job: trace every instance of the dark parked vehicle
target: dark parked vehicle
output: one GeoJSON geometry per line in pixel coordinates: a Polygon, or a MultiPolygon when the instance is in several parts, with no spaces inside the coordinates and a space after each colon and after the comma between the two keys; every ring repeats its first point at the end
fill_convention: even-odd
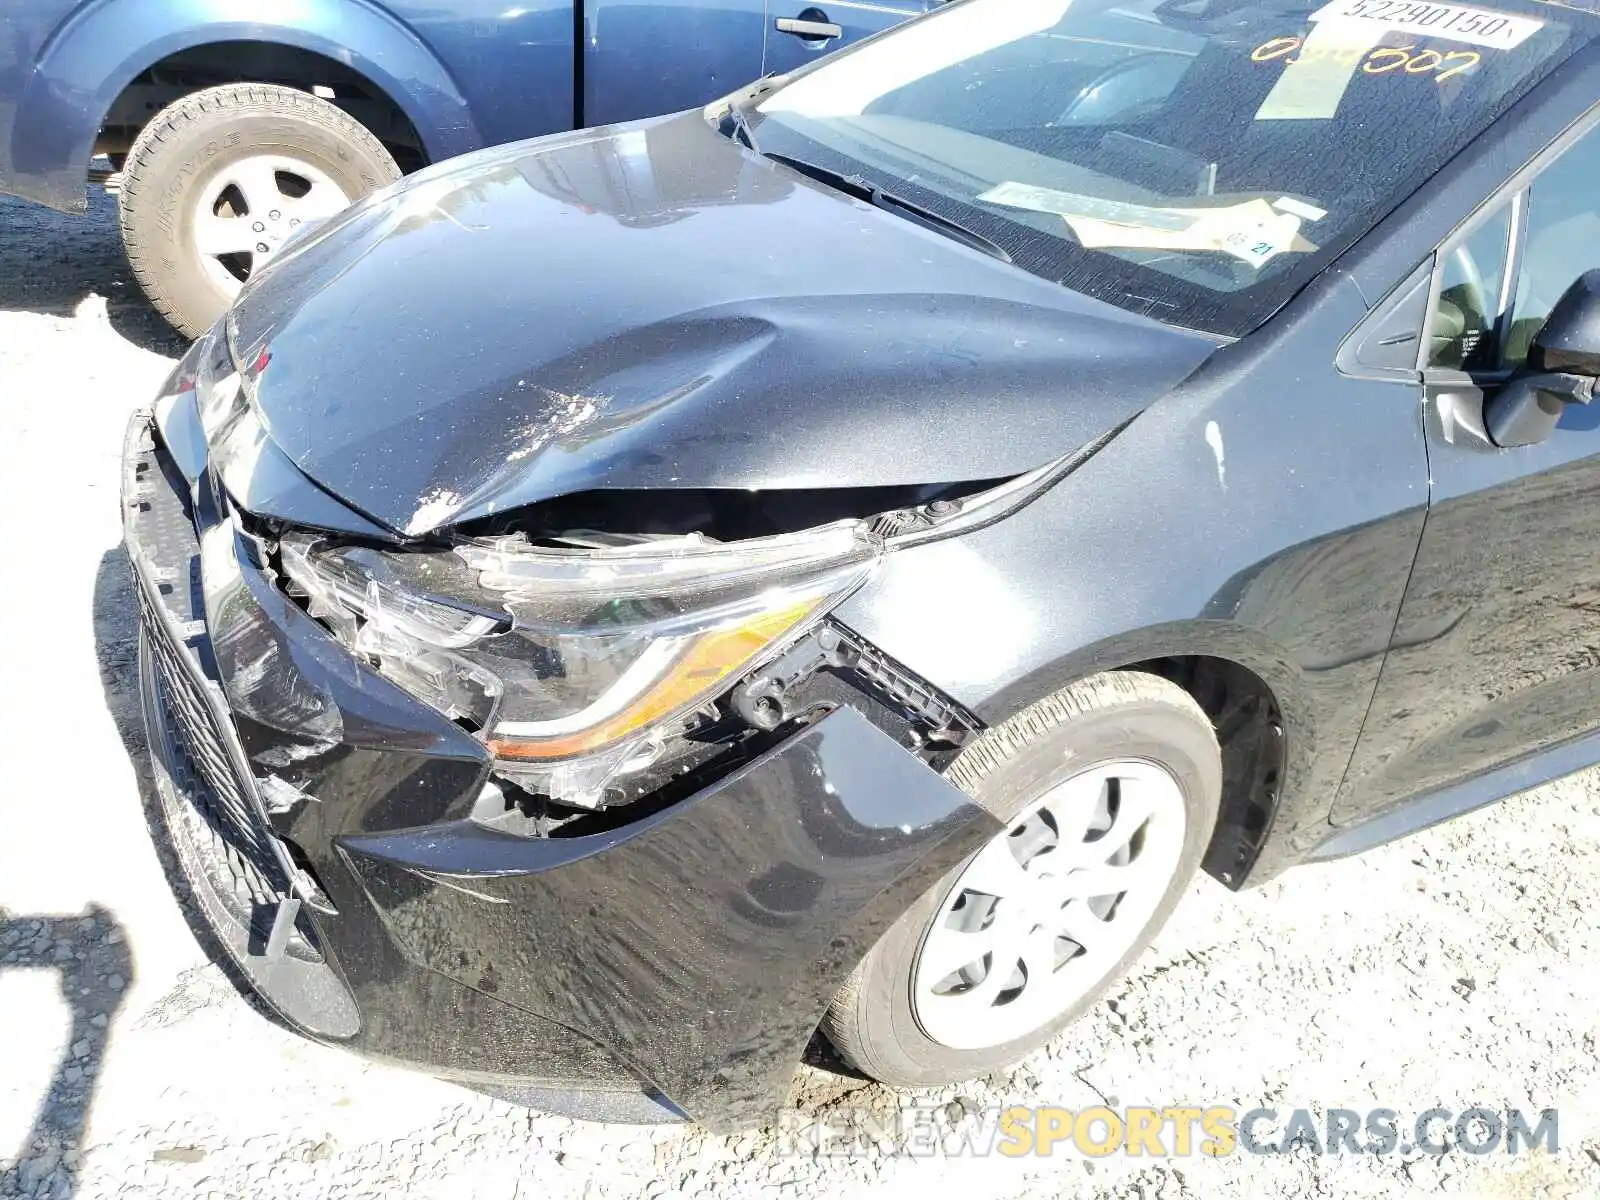
{"type": "Polygon", "coordinates": [[[634,119],[701,105],[766,73],[780,73],[927,9],[930,0],[644,0],[548,0],[526,5],[406,0],[307,0],[293,5],[192,0],[0,0],[0,190],[67,211],[84,212],[93,154],[109,155],[130,265],[152,302],[187,336],[197,336],[217,319],[253,269],[270,259],[291,233],[425,164],[490,145],[590,125],[634,119]]]}
{"type": "Polygon", "coordinates": [[[1148,943],[1199,868],[1235,889],[1302,862],[1356,852],[1600,759],[1600,658],[1595,652],[1600,476],[1600,54],[1595,16],[1537,2],[1420,5],[968,0],[702,112],[487,151],[422,173],[308,234],[251,283],[224,323],[194,346],[126,447],[126,537],[144,612],[143,689],[163,802],[186,873],[218,933],[269,1003],[312,1036],[538,1101],[616,1115],[636,1096],[720,1128],[769,1117],[819,1032],[855,1067],[893,1085],[939,1084],[1004,1068],[1086,1009],[1148,943]]]}

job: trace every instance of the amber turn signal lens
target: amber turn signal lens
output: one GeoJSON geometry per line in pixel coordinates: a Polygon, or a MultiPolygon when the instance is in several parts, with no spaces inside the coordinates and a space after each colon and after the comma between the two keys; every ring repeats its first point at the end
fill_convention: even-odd
{"type": "Polygon", "coordinates": [[[545,739],[489,738],[487,744],[498,757],[513,759],[560,759],[584,754],[613,743],[711,695],[774,642],[816,610],[823,598],[813,597],[786,608],[757,615],[742,625],[709,632],[698,638],[669,668],[628,707],[584,731],[545,739]]]}

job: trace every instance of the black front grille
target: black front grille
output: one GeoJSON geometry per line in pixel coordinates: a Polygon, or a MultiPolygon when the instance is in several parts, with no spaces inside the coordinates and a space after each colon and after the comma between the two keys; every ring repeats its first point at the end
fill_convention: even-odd
{"type": "MultiPolygon", "coordinates": [[[[183,826],[172,834],[185,838],[201,863],[213,894],[248,933],[248,942],[258,954],[270,938],[278,906],[295,893],[320,897],[320,891],[308,879],[291,882],[273,833],[258,816],[230,759],[227,738],[205,696],[185,650],[175,644],[169,627],[151,608],[153,602],[140,587],[139,596],[160,727],[149,732],[161,741],[160,757],[176,796],[175,817],[183,826]]],[[[294,925],[284,950],[293,957],[320,961],[311,926],[302,916],[294,925]]]]}
{"type": "Polygon", "coordinates": [[[141,594],[141,607],[158,681],[158,696],[172,741],[173,784],[194,803],[234,876],[239,900],[254,905],[272,905],[289,894],[291,888],[269,840],[273,835],[257,822],[229,757],[225,737],[191,673],[180,657],[184,652],[173,644],[166,626],[150,609],[150,601],[141,594]]]}
{"type": "MultiPolygon", "coordinates": [[[[127,532],[143,631],[146,714],[152,749],[164,770],[174,802],[166,806],[173,835],[190,850],[191,875],[197,869],[210,893],[245,934],[254,954],[264,947],[282,902],[293,897],[328,907],[320,891],[299,868],[269,824],[255,796],[217,682],[201,591],[199,538],[188,490],[170,459],[157,448],[148,425],[131,428],[124,482],[127,532]]],[[[311,923],[301,914],[285,948],[297,957],[317,957],[311,923]]]]}

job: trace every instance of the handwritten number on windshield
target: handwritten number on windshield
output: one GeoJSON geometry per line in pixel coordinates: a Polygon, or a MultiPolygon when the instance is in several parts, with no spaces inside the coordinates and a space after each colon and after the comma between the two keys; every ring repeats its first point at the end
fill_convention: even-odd
{"type": "Polygon", "coordinates": [[[1324,50],[1313,47],[1299,55],[1305,39],[1297,36],[1285,36],[1267,40],[1252,51],[1251,60],[1258,63],[1281,61],[1287,66],[1304,59],[1328,58],[1360,65],[1364,74],[1383,75],[1400,71],[1414,75],[1433,74],[1438,83],[1471,69],[1481,61],[1481,53],[1468,50],[1442,51],[1431,49],[1418,50],[1415,46],[1375,49],[1370,51],[1324,50]]]}

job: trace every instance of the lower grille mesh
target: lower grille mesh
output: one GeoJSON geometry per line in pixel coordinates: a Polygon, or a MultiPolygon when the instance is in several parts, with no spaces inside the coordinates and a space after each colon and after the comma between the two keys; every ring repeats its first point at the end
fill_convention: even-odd
{"type": "MultiPolygon", "coordinates": [[[[291,895],[292,888],[270,840],[274,836],[255,816],[229,758],[225,737],[183,657],[184,651],[173,643],[167,626],[150,610],[151,600],[140,591],[140,604],[155,674],[156,694],[169,743],[164,758],[174,789],[186,802],[187,830],[196,845],[213,864],[210,873],[236,917],[261,937],[268,935],[277,905],[291,895]]],[[[306,922],[298,921],[287,950],[297,957],[319,957],[306,938],[306,922]]]]}

